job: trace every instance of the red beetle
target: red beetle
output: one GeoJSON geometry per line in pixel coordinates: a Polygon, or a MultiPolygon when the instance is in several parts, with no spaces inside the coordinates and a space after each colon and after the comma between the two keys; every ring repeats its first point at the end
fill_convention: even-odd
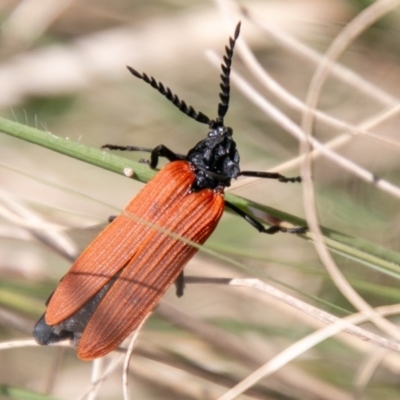
{"type": "Polygon", "coordinates": [[[162,144],[151,150],[139,147],[107,145],[102,147],[114,150],[151,151],[150,168],[157,168],[159,156],[170,160],[128,205],[122,214],[115,218],[86,249],[71,267],[47,302],[47,310],[36,325],[33,334],[38,343],[45,345],[69,338],[76,345],[79,358],[89,360],[105,355],[116,348],[141,322],[152,311],[168,288],[175,282],[178,296],[182,296],[184,287],[183,268],[198,250],[178,237],[182,237],[198,244],[203,244],[215,229],[226,205],[263,233],[271,234],[281,231],[293,233],[303,233],[306,228],[299,227],[288,229],[278,226],[266,227],[234,205],[224,200],[224,188],[230,186],[231,180],[241,175],[277,179],[282,182],[301,182],[299,177],[287,178],[277,173],[239,171],[239,154],[232,136],[232,129],[224,125],[224,118],[229,106],[231,62],[235,43],[240,31],[240,22],[227,46],[222,66],[220,100],[217,119],[213,120],[189,106],[156,80],[129,67],[130,72],[156,89],[184,113],[199,122],[209,125],[209,134],[185,155],[176,154],[162,144]]]}

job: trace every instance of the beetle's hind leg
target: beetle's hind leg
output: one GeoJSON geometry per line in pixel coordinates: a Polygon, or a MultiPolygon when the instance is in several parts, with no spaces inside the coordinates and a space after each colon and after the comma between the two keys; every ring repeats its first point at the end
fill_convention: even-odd
{"type": "Polygon", "coordinates": [[[178,297],[182,297],[184,293],[185,281],[184,274],[183,270],[179,275],[175,282],[176,292],[176,296],[178,297]]]}

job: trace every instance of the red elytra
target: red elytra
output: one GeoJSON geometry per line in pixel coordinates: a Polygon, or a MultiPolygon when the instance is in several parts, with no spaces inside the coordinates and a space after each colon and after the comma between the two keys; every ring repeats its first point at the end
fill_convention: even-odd
{"type": "Polygon", "coordinates": [[[57,287],[48,304],[45,319],[47,325],[57,325],[75,313],[113,277],[122,271],[96,309],[86,326],[78,344],[77,353],[80,359],[89,360],[105,355],[119,345],[140,323],[143,319],[155,306],[160,298],[178,277],[187,263],[198,250],[178,238],[176,234],[199,244],[204,243],[214,230],[220,220],[224,207],[224,200],[221,193],[208,189],[195,193],[190,193],[190,189],[195,179],[195,174],[187,161],[177,161],[168,164],[148,183],[113,222],[105,228],[76,261],[57,287]]]}

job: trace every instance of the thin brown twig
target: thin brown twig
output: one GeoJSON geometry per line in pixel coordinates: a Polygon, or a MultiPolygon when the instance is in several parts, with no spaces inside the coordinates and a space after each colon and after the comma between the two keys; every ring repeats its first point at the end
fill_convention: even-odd
{"type": "MultiPolygon", "coordinates": [[[[306,98],[306,103],[308,107],[303,114],[302,127],[307,139],[300,142],[301,153],[305,155],[310,153],[314,145],[313,140],[314,114],[310,111],[316,109],[325,83],[331,71],[334,64],[353,41],[370,26],[392,10],[399,6],[400,0],[378,0],[358,14],[355,18],[346,25],[332,43],[327,51],[326,56],[318,67],[311,81],[306,98]]],[[[398,327],[376,313],[373,309],[354,289],[337,266],[326,244],[319,224],[312,173],[312,161],[310,157],[306,157],[302,165],[303,189],[303,196],[307,221],[314,236],[316,250],[335,284],[344,296],[359,310],[367,313],[374,324],[395,338],[400,339],[400,332],[398,327]]],[[[380,182],[370,173],[373,177],[372,182],[380,182]]]]}

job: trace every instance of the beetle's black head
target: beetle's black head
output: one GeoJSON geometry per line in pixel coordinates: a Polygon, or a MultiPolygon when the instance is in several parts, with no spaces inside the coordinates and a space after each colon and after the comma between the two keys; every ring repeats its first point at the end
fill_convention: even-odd
{"type": "Polygon", "coordinates": [[[207,138],[196,144],[196,146],[189,151],[186,157],[179,157],[179,159],[185,159],[193,165],[196,175],[196,181],[192,188],[195,191],[207,188],[215,189],[230,186],[231,179],[237,177],[240,171],[239,166],[239,155],[236,149],[236,145],[232,137],[232,129],[224,126],[224,118],[229,108],[230,90],[230,75],[234,46],[240,32],[240,21],[236,27],[233,38],[229,38],[229,44],[225,48],[225,54],[221,66],[220,101],[218,105],[218,116],[215,120],[211,120],[207,115],[196,111],[190,106],[176,96],[170,89],[146,74],[138,72],[132,68],[128,66],[129,71],[135,76],[143,80],[154,88],[163,95],[170,101],[181,111],[190,117],[201,123],[208,124],[210,128],[207,138]]]}
{"type": "Polygon", "coordinates": [[[239,166],[240,157],[236,148],[236,144],[232,137],[232,129],[221,124],[221,125],[210,126],[210,130],[206,138],[196,144],[196,146],[189,151],[187,155],[187,160],[194,166],[196,175],[196,181],[192,189],[196,191],[206,188],[210,188],[214,189],[218,187],[225,187],[230,186],[231,179],[237,177],[240,171],[239,166]]]}

